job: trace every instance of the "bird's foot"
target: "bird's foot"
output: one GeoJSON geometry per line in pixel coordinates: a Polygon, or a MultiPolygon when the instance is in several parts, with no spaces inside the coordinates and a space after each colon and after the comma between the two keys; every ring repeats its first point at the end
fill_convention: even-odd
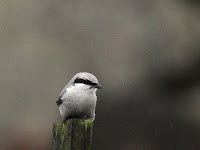
{"type": "Polygon", "coordinates": [[[82,120],[85,124],[85,119],[87,119],[87,117],[85,116],[81,116],[80,119],[82,119],[82,120]]]}
{"type": "Polygon", "coordinates": [[[87,120],[87,116],[82,116],[78,117],[67,117],[61,122],[63,123],[67,123],[65,122],[69,119],[77,118],[82,119],[82,120],[84,123],[86,118],[87,120]]]}
{"type": "Polygon", "coordinates": [[[61,122],[65,124],[67,119],[66,117],[65,119],[61,122]]]}

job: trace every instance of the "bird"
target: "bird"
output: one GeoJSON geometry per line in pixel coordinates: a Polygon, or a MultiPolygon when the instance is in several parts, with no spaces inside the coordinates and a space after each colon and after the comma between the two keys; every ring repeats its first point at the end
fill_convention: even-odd
{"type": "Polygon", "coordinates": [[[92,119],[93,122],[95,118],[95,113],[97,97],[96,95],[97,89],[102,89],[102,87],[98,82],[97,78],[92,74],[87,72],[81,72],[76,74],[75,74],[66,86],[62,90],[58,99],[56,102],[59,107],[59,111],[61,116],[64,118],[63,123],[65,123],[67,119],[78,118],[86,119],[88,118],[92,119]]]}

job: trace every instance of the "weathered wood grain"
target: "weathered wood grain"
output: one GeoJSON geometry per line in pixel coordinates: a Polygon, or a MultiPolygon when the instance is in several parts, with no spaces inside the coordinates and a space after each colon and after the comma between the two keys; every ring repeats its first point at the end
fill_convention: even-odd
{"type": "Polygon", "coordinates": [[[91,150],[92,138],[92,128],[93,124],[91,119],[70,119],[65,122],[67,123],[60,123],[62,122],[54,123],[53,126],[53,150],[91,150]]]}

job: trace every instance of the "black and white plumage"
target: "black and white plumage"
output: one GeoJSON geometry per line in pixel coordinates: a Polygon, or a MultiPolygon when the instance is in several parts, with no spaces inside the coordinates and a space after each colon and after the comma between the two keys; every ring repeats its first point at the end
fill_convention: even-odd
{"type": "Polygon", "coordinates": [[[67,119],[74,118],[91,118],[93,121],[95,118],[95,111],[97,98],[96,93],[97,89],[101,89],[102,88],[98,81],[96,77],[90,73],[84,72],[80,72],[75,75],[64,88],[61,92],[60,96],[56,102],[59,107],[60,114],[64,119],[64,123],[67,119]]]}

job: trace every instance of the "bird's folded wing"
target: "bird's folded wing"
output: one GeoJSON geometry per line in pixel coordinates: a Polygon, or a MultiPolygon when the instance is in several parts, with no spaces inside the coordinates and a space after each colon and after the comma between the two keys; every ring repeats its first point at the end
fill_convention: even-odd
{"type": "Polygon", "coordinates": [[[60,96],[56,102],[58,106],[62,104],[63,102],[60,96]]]}
{"type": "Polygon", "coordinates": [[[68,92],[66,90],[68,86],[68,83],[61,92],[60,96],[56,102],[58,106],[62,104],[63,102],[64,101],[60,98],[68,92]]]}

